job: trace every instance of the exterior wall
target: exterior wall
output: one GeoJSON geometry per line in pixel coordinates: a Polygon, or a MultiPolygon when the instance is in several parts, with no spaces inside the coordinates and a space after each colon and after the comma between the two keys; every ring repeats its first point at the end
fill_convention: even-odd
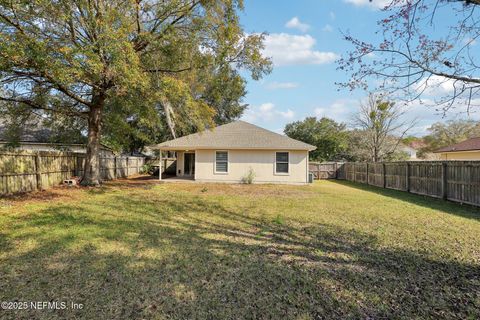
{"type": "Polygon", "coordinates": [[[254,183],[275,183],[298,184],[306,184],[308,181],[307,177],[308,169],[308,151],[270,150],[228,150],[228,173],[215,173],[215,150],[196,150],[196,169],[195,180],[202,182],[223,182],[238,183],[242,182],[242,178],[248,173],[250,168],[255,172],[254,183]],[[289,174],[275,173],[275,151],[289,151],[289,174]]]}
{"type": "Polygon", "coordinates": [[[480,150],[476,151],[456,152],[440,153],[440,160],[480,160],[480,150]]]}

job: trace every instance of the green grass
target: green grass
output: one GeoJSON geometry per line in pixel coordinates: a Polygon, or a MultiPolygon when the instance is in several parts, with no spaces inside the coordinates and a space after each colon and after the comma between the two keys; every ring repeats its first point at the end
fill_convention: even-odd
{"type": "Polygon", "coordinates": [[[100,189],[53,193],[44,200],[0,200],[0,301],[65,301],[85,304],[83,310],[0,311],[0,318],[23,319],[37,318],[116,319],[233,319],[245,318],[282,319],[452,319],[476,319],[480,317],[480,212],[476,209],[438,200],[344,182],[322,181],[310,186],[285,186],[124,183],[110,184],[100,189]]]}

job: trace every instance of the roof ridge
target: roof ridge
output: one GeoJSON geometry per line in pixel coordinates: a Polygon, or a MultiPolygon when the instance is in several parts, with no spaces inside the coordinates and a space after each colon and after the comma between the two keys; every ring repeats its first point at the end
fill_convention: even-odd
{"type": "Polygon", "coordinates": [[[201,131],[163,142],[151,147],[155,148],[158,147],[162,148],[173,147],[179,148],[183,147],[187,148],[211,148],[224,147],[252,149],[273,149],[314,150],[316,147],[301,141],[289,137],[242,120],[237,120],[201,131]]]}

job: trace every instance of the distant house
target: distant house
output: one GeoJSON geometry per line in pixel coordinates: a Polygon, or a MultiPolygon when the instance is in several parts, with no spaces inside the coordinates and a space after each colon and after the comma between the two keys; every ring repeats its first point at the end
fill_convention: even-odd
{"type": "Polygon", "coordinates": [[[434,153],[439,155],[440,160],[480,160],[480,137],[472,138],[459,143],[448,146],[434,151],[434,153]]]}
{"type": "Polygon", "coordinates": [[[400,145],[402,146],[399,146],[398,150],[404,152],[408,155],[408,160],[417,160],[417,150],[410,146],[404,145],[400,145]]]}
{"type": "MultiPolygon", "coordinates": [[[[20,135],[19,139],[13,143],[6,137],[6,127],[1,125],[0,126],[0,150],[10,149],[26,151],[68,151],[78,153],[86,153],[86,145],[80,142],[76,143],[68,143],[52,142],[52,131],[47,128],[39,126],[27,126],[20,135]]],[[[114,152],[109,148],[103,145],[101,147],[100,156],[113,156],[114,152]]]]}
{"type": "Polygon", "coordinates": [[[270,183],[303,184],[308,183],[308,154],[317,147],[273,132],[243,121],[236,121],[215,128],[161,143],[150,148],[154,150],[167,151],[176,151],[177,158],[175,174],[178,177],[183,177],[202,182],[221,182],[240,183],[251,171],[254,175],[254,183],[270,183]]]}

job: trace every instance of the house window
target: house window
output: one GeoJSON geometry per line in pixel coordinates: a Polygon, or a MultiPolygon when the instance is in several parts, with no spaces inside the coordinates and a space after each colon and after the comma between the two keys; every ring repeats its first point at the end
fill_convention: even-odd
{"type": "Polygon", "coordinates": [[[287,152],[276,152],[276,157],[275,172],[278,173],[289,173],[289,153],[287,152]]]}
{"type": "Polygon", "coordinates": [[[228,171],[228,152],[226,151],[216,151],[215,171],[217,173],[227,173],[228,171]]]}

